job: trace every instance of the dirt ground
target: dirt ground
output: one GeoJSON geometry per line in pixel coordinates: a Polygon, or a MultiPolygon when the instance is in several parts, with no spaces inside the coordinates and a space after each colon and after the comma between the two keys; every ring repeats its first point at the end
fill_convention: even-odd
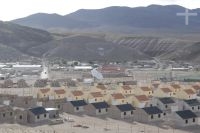
{"type": "Polygon", "coordinates": [[[115,120],[108,118],[103,119],[94,117],[86,116],[78,116],[66,114],[64,114],[63,117],[71,120],[58,125],[45,125],[33,127],[25,126],[14,124],[1,124],[0,127],[0,133],[95,133],[105,133],[103,132],[112,133],[199,133],[200,129],[199,126],[189,128],[178,129],[174,129],[170,127],[163,124],[159,123],[153,125],[145,124],[134,122],[128,122],[120,120],[115,120]]]}

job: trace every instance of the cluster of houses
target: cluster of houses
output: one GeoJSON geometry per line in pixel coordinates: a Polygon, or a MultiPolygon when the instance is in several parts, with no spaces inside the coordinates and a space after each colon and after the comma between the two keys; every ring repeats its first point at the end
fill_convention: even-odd
{"type": "Polygon", "coordinates": [[[139,86],[134,83],[128,82],[123,82],[118,85],[114,88],[107,85],[101,84],[96,84],[89,89],[85,90],[81,88],[70,89],[68,88],[42,88],[38,90],[37,95],[37,99],[30,96],[25,96],[21,97],[14,95],[4,95],[0,96],[0,100],[1,104],[0,109],[0,122],[16,122],[21,124],[32,123],[37,123],[60,117],[59,116],[59,113],[65,112],[67,113],[80,115],[84,114],[97,117],[109,117],[115,119],[119,119],[137,121],[146,123],[153,122],[158,122],[168,120],[174,122],[174,125],[181,126],[192,126],[198,124],[198,112],[200,112],[200,103],[198,100],[198,96],[200,89],[200,84],[198,83],[191,85],[182,85],[178,83],[167,84],[163,84],[159,82],[155,82],[150,85],[139,86]]]}

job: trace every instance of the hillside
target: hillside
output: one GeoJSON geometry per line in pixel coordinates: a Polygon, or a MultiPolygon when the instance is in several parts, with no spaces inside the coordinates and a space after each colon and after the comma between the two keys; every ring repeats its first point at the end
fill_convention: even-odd
{"type": "Polygon", "coordinates": [[[58,40],[50,42],[46,44],[44,44],[38,47],[31,48],[29,51],[33,55],[37,56],[38,54],[39,56],[46,55],[44,56],[50,58],[59,57],[64,58],[70,60],[76,60],[89,61],[93,60],[106,61],[123,61],[139,59],[151,59],[151,57],[137,51],[124,46],[119,45],[110,41],[106,41],[105,38],[100,37],[88,36],[80,35],[76,35],[74,36],[70,36],[61,40],[58,40]]]}
{"type": "MultiPolygon", "coordinates": [[[[199,62],[200,40],[199,36],[200,32],[200,16],[190,18],[190,25],[186,27],[184,17],[177,17],[175,13],[184,12],[186,8],[176,5],[164,6],[156,5],[152,5],[147,7],[138,7],[134,8],[124,7],[110,7],[102,9],[98,9],[92,10],[82,9],[70,14],[63,16],[56,14],[46,14],[42,13],[34,14],[30,16],[12,21],[13,23],[8,22],[6,23],[0,22],[0,43],[3,48],[13,52],[17,58],[25,55],[29,56],[53,58],[64,58],[70,60],[74,60],[89,61],[93,60],[104,61],[131,61],[141,59],[151,59],[155,57],[162,59],[189,61],[192,62],[199,62]],[[35,29],[17,25],[18,24],[43,29],[53,31],[62,30],[66,32],[50,33],[46,31],[35,29]]],[[[189,12],[195,12],[200,14],[200,9],[194,9],[189,12]]]]}
{"type": "Polygon", "coordinates": [[[32,55],[41,57],[42,56],[49,58],[53,58],[57,57],[64,58],[70,60],[80,60],[89,61],[93,60],[106,61],[126,61],[142,59],[151,59],[155,57],[163,59],[177,60],[190,61],[197,61],[199,56],[198,51],[200,50],[197,44],[199,44],[192,41],[183,40],[175,39],[167,38],[169,39],[159,37],[141,36],[134,36],[130,37],[126,36],[122,36],[114,37],[110,35],[94,35],[96,36],[88,35],[72,35],[59,40],[52,41],[48,43],[38,46],[31,48],[28,52],[32,55]],[[191,54],[185,54],[189,52],[191,54]],[[185,51],[186,53],[181,52],[185,51]]]}
{"type": "Polygon", "coordinates": [[[27,50],[32,47],[37,46],[50,41],[54,39],[53,38],[51,34],[45,31],[31,28],[26,27],[17,25],[9,22],[1,22],[0,20],[0,59],[13,59],[13,60],[21,58],[25,56],[26,53],[28,57],[28,55],[27,50]]]}

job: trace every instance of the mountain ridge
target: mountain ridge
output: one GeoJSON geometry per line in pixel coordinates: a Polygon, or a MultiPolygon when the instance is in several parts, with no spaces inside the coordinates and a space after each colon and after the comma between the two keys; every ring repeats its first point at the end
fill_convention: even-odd
{"type": "MultiPolygon", "coordinates": [[[[43,14],[43,19],[40,18],[38,23],[35,16],[39,16],[42,14],[35,14],[34,17],[32,15],[27,17],[14,20],[12,22],[23,25],[36,28],[49,29],[63,28],[72,30],[76,29],[86,29],[97,28],[98,31],[102,27],[107,26],[112,28],[113,30],[118,27],[121,26],[133,28],[144,28],[148,29],[148,28],[156,30],[157,28],[163,29],[167,28],[173,31],[180,30],[180,32],[185,31],[185,32],[190,31],[199,31],[200,19],[199,17],[190,17],[190,25],[185,27],[185,21],[184,17],[178,16],[175,14],[177,13],[186,11],[184,7],[177,5],[169,5],[165,6],[157,5],[151,5],[146,7],[137,7],[133,8],[129,7],[122,7],[116,6],[99,9],[81,9],[74,12],[66,15],[48,14],[43,14]]],[[[196,11],[194,12],[200,13],[200,9],[194,9],[190,12],[196,11]]]]}

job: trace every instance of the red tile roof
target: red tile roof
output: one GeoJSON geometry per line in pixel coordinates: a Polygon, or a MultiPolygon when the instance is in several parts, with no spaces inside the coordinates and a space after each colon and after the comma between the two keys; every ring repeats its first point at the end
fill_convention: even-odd
{"type": "Polygon", "coordinates": [[[150,99],[145,95],[137,95],[139,96],[135,96],[139,101],[143,102],[144,101],[148,101],[150,99]]]}
{"type": "Polygon", "coordinates": [[[104,96],[100,93],[102,92],[91,92],[90,94],[94,97],[102,97],[104,96]]]}
{"type": "Polygon", "coordinates": [[[193,85],[192,87],[196,90],[200,90],[200,86],[198,85],[193,85]]]}
{"type": "Polygon", "coordinates": [[[168,88],[161,88],[162,91],[166,93],[173,92],[168,88]]]}
{"type": "Polygon", "coordinates": [[[171,84],[172,88],[176,89],[180,89],[182,87],[180,85],[176,84],[172,84],[172,86],[171,84]]]}
{"type": "Polygon", "coordinates": [[[82,91],[76,90],[71,92],[73,93],[72,94],[75,96],[82,96],[84,93],[82,91]]]}
{"type": "Polygon", "coordinates": [[[125,97],[120,93],[114,93],[116,94],[111,94],[111,96],[115,99],[124,99],[125,97]]]}
{"type": "Polygon", "coordinates": [[[123,85],[122,88],[122,89],[127,90],[131,90],[132,88],[131,87],[127,85],[123,85]]]}
{"type": "Polygon", "coordinates": [[[40,89],[41,93],[45,94],[43,93],[47,93],[51,90],[48,88],[44,89],[40,89]]]}
{"type": "Polygon", "coordinates": [[[107,90],[107,88],[103,85],[97,85],[96,87],[99,89],[103,90],[107,90]]]}
{"type": "Polygon", "coordinates": [[[185,90],[184,90],[188,95],[192,95],[196,93],[191,89],[187,89],[185,90]]]}
{"type": "Polygon", "coordinates": [[[53,91],[57,94],[65,94],[67,92],[63,89],[58,89],[60,90],[55,90],[53,91]]]}
{"type": "Polygon", "coordinates": [[[144,91],[151,91],[151,88],[149,87],[142,87],[140,88],[144,91]]]}

